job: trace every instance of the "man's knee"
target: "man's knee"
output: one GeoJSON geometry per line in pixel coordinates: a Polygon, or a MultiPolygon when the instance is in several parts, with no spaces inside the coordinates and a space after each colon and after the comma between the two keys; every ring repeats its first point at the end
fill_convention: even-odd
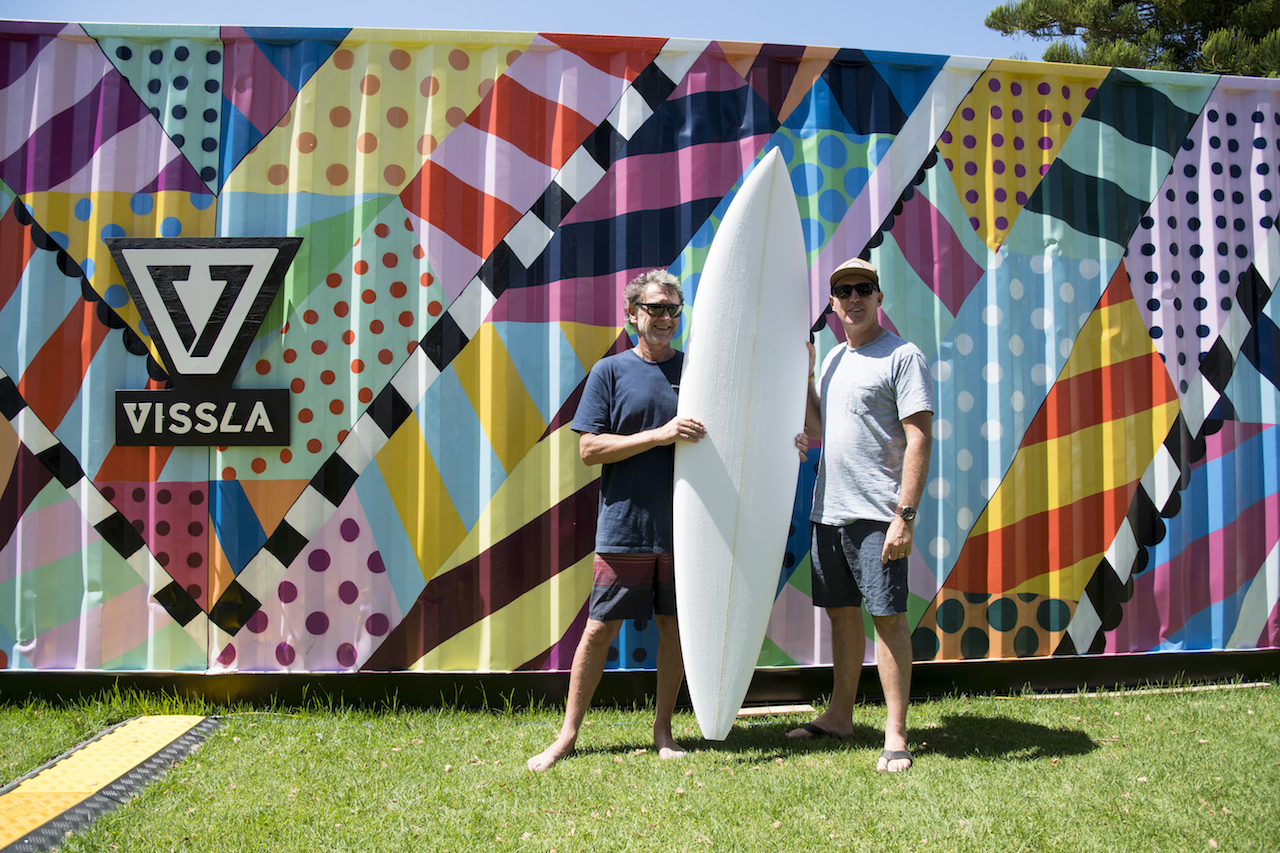
{"type": "Polygon", "coordinates": [[[584,630],[581,642],[587,645],[607,645],[611,644],[620,631],[622,624],[621,620],[602,621],[588,618],[584,630]]]}

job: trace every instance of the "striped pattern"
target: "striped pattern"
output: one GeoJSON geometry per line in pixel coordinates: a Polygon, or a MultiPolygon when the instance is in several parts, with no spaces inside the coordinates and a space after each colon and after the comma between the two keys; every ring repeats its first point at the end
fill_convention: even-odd
{"type": "MultiPolygon", "coordinates": [[[[1149,138],[1153,145],[1118,148],[1115,158],[1092,158],[1093,175],[1078,177],[1097,140],[1071,134],[1000,249],[999,264],[972,291],[983,298],[966,300],[939,349],[933,367],[938,383],[937,405],[942,412],[988,412],[988,417],[955,417],[953,432],[936,436],[928,480],[935,491],[945,489],[953,508],[936,517],[927,503],[916,535],[928,544],[928,560],[940,589],[960,556],[971,527],[1012,468],[1031,419],[1020,413],[1038,411],[1070,358],[1100,296],[1119,268],[1124,247],[1138,222],[1140,208],[1089,210],[1067,201],[1067,187],[1091,187],[1096,199],[1115,198],[1140,188],[1123,176],[1167,173],[1182,134],[1189,130],[1196,103],[1202,105],[1212,89],[1208,86],[1176,88],[1154,83],[1139,88],[1130,76],[1113,70],[1090,102],[1086,117],[1103,116],[1137,141],[1149,138]],[[1150,138],[1136,130],[1131,118],[1103,112],[1100,106],[1134,97],[1152,115],[1169,121],[1161,135],[1150,138]],[[1048,260],[1044,254],[1046,235],[1054,235],[1054,252],[1048,260]]],[[[1160,187],[1147,182],[1137,203],[1146,206],[1160,187]]]]}
{"type": "Polygon", "coordinates": [[[1124,518],[1138,484],[1177,414],[1177,397],[1148,338],[1141,333],[1123,266],[1113,279],[1092,318],[1082,329],[1070,359],[1025,433],[1013,464],[970,532],[963,551],[944,584],[949,590],[991,593],[1031,593],[1076,601],[1124,518]],[[1125,436],[1126,452],[1118,452],[1114,436],[1125,436]]]}
{"type": "Polygon", "coordinates": [[[71,187],[90,183],[90,176],[104,175],[110,186],[95,182],[97,188],[139,191],[148,188],[207,192],[207,188],[151,115],[146,106],[78,25],[69,25],[57,39],[0,39],[0,63],[9,75],[0,88],[0,111],[28,116],[25,126],[8,126],[0,144],[0,179],[20,193],[43,191],[66,184],[71,187]],[[132,167],[115,169],[116,150],[135,152],[128,160],[132,167]],[[75,66],[76,75],[61,75],[55,69],[75,66]],[[49,77],[65,82],[52,87],[40,82],[49,77]],[[109,169],[98,159],[101,153],[113,164],[109,169]]]}

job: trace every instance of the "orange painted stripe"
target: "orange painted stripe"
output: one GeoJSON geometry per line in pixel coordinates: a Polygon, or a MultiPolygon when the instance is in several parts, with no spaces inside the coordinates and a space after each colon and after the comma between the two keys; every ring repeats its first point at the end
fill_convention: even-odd
{"type": "Polygon", "coordinates": [[[466,120],[472,126],[509,142],[531,157],[554,168],[560,168],[596,126],[568,107],[533,93],[509,77],[498,77],[492,92],[466,120]]]}
{"type": "Polygon", "coordinates": [[[1057,381],[1024,436],[1021,447],[1026,447],[1111,421],[1131,416],[1177,399],[1177,394],[1168,378],[1167,370],[1158,355],[1153,353],[1113,364],[1057,381]]]}
{"type": "Polygon", "coordinates": [[[151,482],[157,481],[169,457],[173,451],[174,447],[124,447],[116,445],[108,452],[100,469],[92,478],[96,482],[113,482],[128,481],[151,482]]]}
{"type": "Polygon", "coordinates": [[[544,38],[577,55],[589,64],[608,74],[628,80],[634,80],[644,68],[652,62],[667,41],[662,38],[619,38],[615,37],[573,34],[557,34],[540,33],[544,38]],[[618,50],[619,45],[626,45],[627,50],[618,50]]]}
{"type": "Polygon", "coordinates": [[[944,588],[963,591],[1000,593],[1020,585],[1032,578],[1068,567],[1092,555],[1104,553],[1130,506],[1137,487],[1137,480],[1124,486],[1089,496],[1068,505],[1027,517],[1014,524],[991,532],[970,537],[965,543],[959,559],[944,584],[944,588]]]}
{"type": "Polygon", "coordinates": [[[55,332],[47,339],[18,382],[19,392],[32,410],[50,429],[56,428],[78,395],[86,372],[94,356],[109,332],[108,328],[97,319],[94,304],[82,301],[66,317],[55,332]]]}
{"type": "Polygon", "coordinates": [[[465,183],[443,167],[428,160],[416,178],[401,194],[401,199],[406,208],[445,233],[465,248],[481,258],[487,257],[500,240],[520,218],[522,213],[504,202],[465,183]]]}
{"type": "Polygon", "coordinates": [[[0,306],[6,304],[17,288],[28,261],[36,250],[29,238],[29,227],[19,224],[14,214],[15,205],[21,202],[15,201],[0,219],[0,306]]]}

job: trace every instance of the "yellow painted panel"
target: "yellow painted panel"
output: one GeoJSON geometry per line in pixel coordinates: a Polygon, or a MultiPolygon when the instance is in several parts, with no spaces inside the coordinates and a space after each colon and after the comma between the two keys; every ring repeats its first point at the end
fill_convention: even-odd
{"type": "Polygon", "coordinates": [[[1133,300],[1127,299],[1118,304],[1099,308],[1092,313],[1076,339],[1076,343],[1061,375],[1062,380],[1110,365],[1152,354],[1155,348],[1145,323],[1133,300]]]}
{"type": "Polygon", "coordinates": [[[534,33],[486,34],[478,42],[474,37],[443,41],[449,33],[433,33],[431,43],[413,42],[412,33],[366,30],[353,32],[306,84],[277,126],[236,166],[223,192],[312,193],[343,196],[401,192],[418,173],[434,148],[478,106],[494,82],[532,41],[534,33]]]}
{"type": "Polygon", "coordinates": [[[937,144],[976,232],[994,251],[1003,243],[1019,213],[1040,182],[1043,168],[1053,163],[1089,102],[1086,92],[1099,86],[1110,69],[1105,67],[993,60],[963,101],[937,144]]]}
{"type": "Polygon", "coordinates": [[[482,512],[476,524],[446,561],[438,574],[442,574],[473,559],[595,480],[600,476],[600,467],[589,467],[582,462],[578,449],[578,435],[566,425],[533,447],[499,488],[482,512]]]}
{"type": "Polygon", "coordinates": [[[421,671],[510,671],[557,643],[568,629],[590,595],[594,554],[589,555],[490,616],[468,627],[422,657],[410,669],[421,671]]]}
{"type": "Polygon", "coordinates": [[[564,321],[558,324],[586,372],[608,352],[623,330],[623,326],[599,326],[564,321]]]}
{"type": "Polygon", "coordinates": [[[547,424],[528,392],[503,342],[492,324],[486,322],[452,362],[456,374],[474,409],[494,451],[505,471],[511,472],[544,432],[547,424]]]}
{"type": "Polygon", "coordinates": [[[391,497],[396,506],[425,580],[430,580],[447,557],[465,537],[466,530],[445,487],[436,465],[422,436],[421,427],[416,414],[411,414],[378,453],[376,460],[391,497]]]}

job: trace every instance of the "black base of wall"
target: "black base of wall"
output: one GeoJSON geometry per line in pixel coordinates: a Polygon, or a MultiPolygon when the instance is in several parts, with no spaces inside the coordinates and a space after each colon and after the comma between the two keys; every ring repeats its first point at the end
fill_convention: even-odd
{"type": "MultiPolygon", "coordinates": [[[[205,699],[216,704],[305,705],[315,701],[353,706],[384,706],[494,708],[562,705],[568,688],[568,672],[463,673],[435,672],[300,674],[255,673],[220,675],[173,673],[114,673],[63,671],[0,670],[0,704],[36,699],[67,701],[116,689],[205,699]]],[[[912,695],[921,697],[951,694],[1008,694],[1028,688],[1042,693],[1236,680],[1270,680],[1280,675],[1280,649],[1105,656],[917,663],[913,668],[912,695]]],[[[751,705],[811,702],[830,694],[833,685],[831,667],[762,668],[755,673],[745,704],[751,705]]],[[[606,672],[594,698],[597,705],[643,706],[655,689],[653,672],[606,672]]],[[[860,678],[860,694],[873,699],[883,696],[874,667],[867,667],[860,678]]],[[[680,703],[687,706],[688,696],[682,691],[680,703]]]]}

